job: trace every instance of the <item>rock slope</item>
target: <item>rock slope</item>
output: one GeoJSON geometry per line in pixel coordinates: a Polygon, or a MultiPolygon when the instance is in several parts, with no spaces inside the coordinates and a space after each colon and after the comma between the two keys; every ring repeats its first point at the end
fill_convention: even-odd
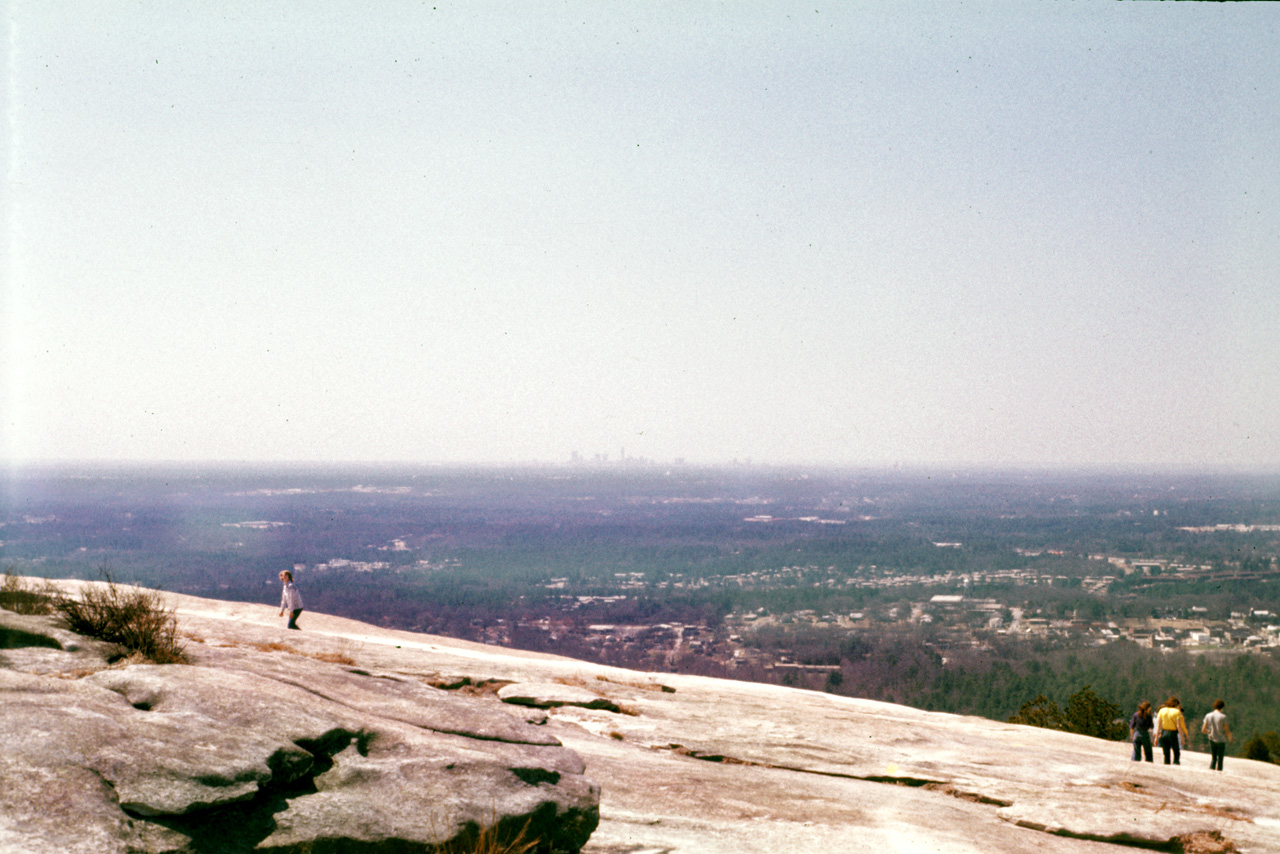
{"type": "Polygon", "coordinates": [[[54,628],[52,618],[0,614],[0,630],[7,638],[0,660],[0,729],[7,747],[0,759],[0,851],[49,852],[373,851],[425,850],[495,824],[547,840],[555,850],[577,851],[597,824],[599,788],[584,775],[584,762],[547,731],[488,703],[475,702],[410,675],[359,668],[340,655],[311,654],[265,638],[191,644],[193,665],[107,664],[109,650],[54,628]],[[35,638],[55,639],[61,647],[19,645],[35,638]]]}
{"type": "Polygon", "coordinates": [[[559,848],[593,854],[832,851],[1085,854],[1126,850],[1276,852],[1280,844],[1280,766],[1229,758],[1224,774],[1208,771],[1208,756],[1191,753],[1179,767],[1130,763],[1126,744],[813,692],[698,677],[642,673],[418,634],[385,630],[341,618],[308,613],[303,632],[284,632],[273,607],[172,596],[193,665],[104,667],[104,651],[66,633],[1,612],[4,626],[59,643],[0,649],[0,716],[10,749],[0,759],[0,851],[423,850],[473,823],[529,820],[559,848]]]}

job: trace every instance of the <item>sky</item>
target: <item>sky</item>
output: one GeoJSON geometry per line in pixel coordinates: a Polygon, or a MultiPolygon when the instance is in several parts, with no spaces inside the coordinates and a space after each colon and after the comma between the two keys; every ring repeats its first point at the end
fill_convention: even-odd
{"type": "Polygon", "coordinates": [[[707,463],[1280,469],[1280,4],[1160,3],[381,2],[6,0],[4,256],[0,303],[0,460],[558,463],[579,456],[707,463]]]}

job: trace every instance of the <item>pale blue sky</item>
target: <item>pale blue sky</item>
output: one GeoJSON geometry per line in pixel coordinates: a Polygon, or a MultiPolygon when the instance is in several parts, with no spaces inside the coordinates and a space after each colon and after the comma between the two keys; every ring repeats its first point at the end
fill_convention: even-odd
{"type": "Polygon", "coordinates": [[[1280,467],[1280,4],[777,3],[7,2],[6,236],[0,455],[9,459],[563,461],[572,453],[780,463],[1280,467]]]}

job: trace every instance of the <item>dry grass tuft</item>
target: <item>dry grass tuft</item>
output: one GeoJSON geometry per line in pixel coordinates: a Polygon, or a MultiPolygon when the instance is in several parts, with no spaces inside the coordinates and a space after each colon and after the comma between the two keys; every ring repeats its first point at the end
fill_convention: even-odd
{"type": "Polygon", "coordinates": [[[1224,838],[1219,831],[1201,831],[1179,837],[1183,854],[1238,854],[1238,848],[1229,840],[1224,838]]]}
{"type": "Polygon", "coordinates": [[[460,837],[438,847],[437,854],[527,854],[539,847],[540,840],[528,836],[528,822],[518,832],[512,833],[493,825],[476,830],[474,824],[460,837]]]}
{"type": "Polygon", "coordinates": [[[242,647],[247,646],[262,652],[279,652],[306,657],[329,663],[350,666],[356,664],[355,660],[345,653],[337,652],[310,652],[301,650],[287,643],[273,641],[271,642],[253,642],[245,644],[234,644],[242,647]]]}
{"type": "Polygon", "coordinates": [[[283,652],[293,654],[301,654],[297,649],[287,644],[278,642],[253,642],[246,645],[257,650],[263,652],[283,652]]]}
{"type": "MultiPolygon", "coordinates": [[[[601,698],[599,702],[584,707],[589,708],[601,708],[606,711],[637,717],[642,714],[637,708],[619,703],[604,696],[592,682],[581,676],[563,676],[555,678],[551,681],[569,686],[582,688],[601,698]]],[[[634,687],[643,687],[649,690],[657,690],[654,686],[638,683],[621,683],[598,676],[593,681],[601,681],[634,687]]],[[[577,703],[567,704],[573,706],[582,705],[577,703]]]]}
{"type": "Polygon", "coordinates": [[[24,580],[23,578],[5,573],[0,580],[0,607],[23,615],[41,615],[55,613],[57,601],[62,597],[60,590],[47,579],[39,586],[24,580]]]}
{"type": "Polygon", "coordinates": [[[599,695],[599,693],[592,681],[583,676],[575,675],[573,676],[561,676],[553,677],[551,681],[560,684],[575,687],[583,688],[599,695]]]}
{"type": "Polygon", "coordinates": [[[644,681],[612,679],[603,675],[594,676],[597,681],[620,685],[646,691],[668,693],[675,693],[676,689],[669,686],[658,683],[644,681]]]}

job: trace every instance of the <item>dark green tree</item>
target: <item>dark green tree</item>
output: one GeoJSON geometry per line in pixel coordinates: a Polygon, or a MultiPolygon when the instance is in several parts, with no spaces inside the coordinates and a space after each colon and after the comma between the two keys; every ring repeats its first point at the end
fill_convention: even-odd
{"type": "Polygon", "coordinates": [[[1055,702],[1040,694],[1033,699],[1023,704],[1016,713],[1007,720],[1011,723],[1029,725],[1050,729],[1068,731],[1068,725],[1062,711],[1055,702]]]}
{"type": "Polygon", "coordinates": [[[1119,706],[1102,698],[1093,690],[1091,685],[1086,685],[1068,699],[1064,712],[1068,730],[1080,734],[1110,740],[1126,740],[1128,733],[1128,729],[1119,706]]]}
{"type": "Polygon", "coordinates": [[[1275,763],[1280,765],[1280,734],[1273,732],[1267,732],[1260,735],[1255,733],[1244,745],[1242,751],[1243,758],[1275,763]]]}

